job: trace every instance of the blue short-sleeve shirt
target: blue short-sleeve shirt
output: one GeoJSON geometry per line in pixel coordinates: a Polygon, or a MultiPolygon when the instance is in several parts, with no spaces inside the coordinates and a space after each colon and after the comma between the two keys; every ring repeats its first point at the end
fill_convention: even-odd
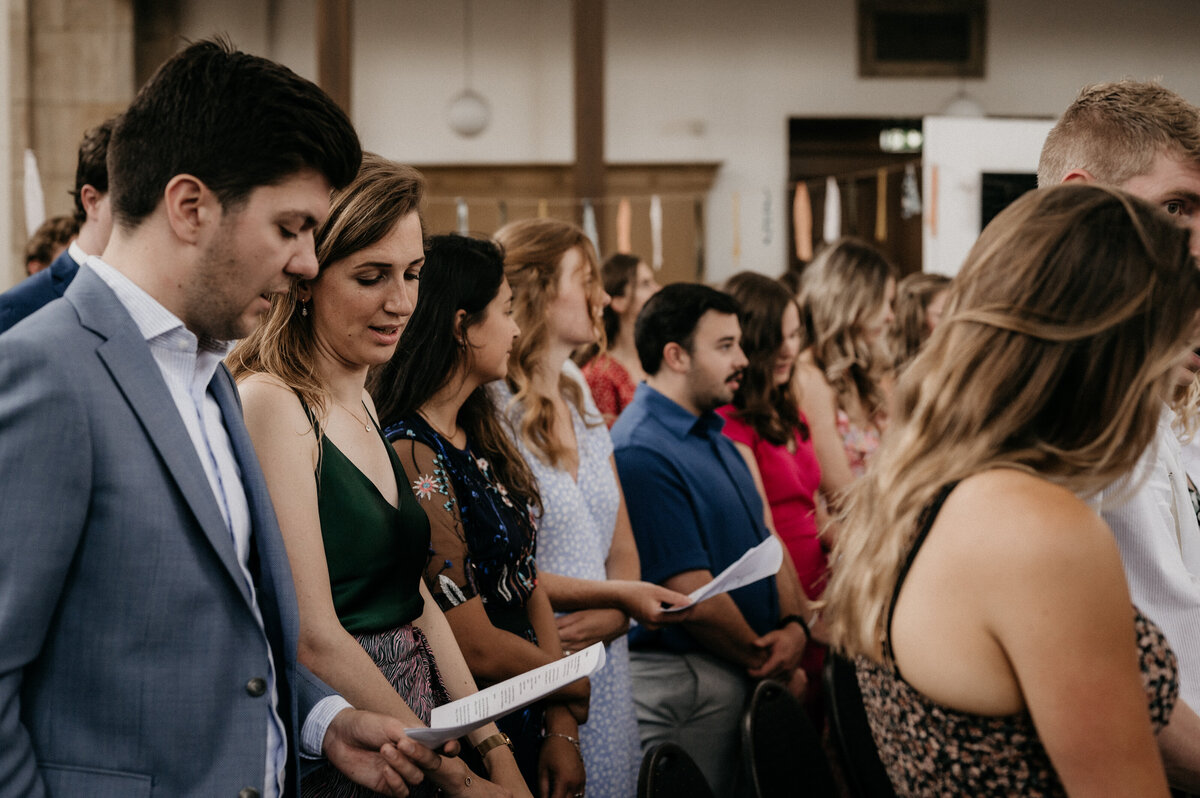
{"type": "MultiPolygon", "coordinates": [[[[721,433],[724,421],[712,411],[696,416],[644,383],[638,386],[632,403],[624,410],[611,430],[615,458],[641,562],[642,579],[658,583],[684,571],[705,569],[718,574],[770,534],[764,523],[761,499],[749,470],[733,443],[721,433]]],[[[729,593],[751,627],[760,635],[774,629],[779,620],[779,601],[775,577],[769,577],[729,593]]],[[[655,630],[637,627],[630,633],[631,648],[654,649],[682,652],[703,650],[702,646],[677,625],[655,630]]]]}

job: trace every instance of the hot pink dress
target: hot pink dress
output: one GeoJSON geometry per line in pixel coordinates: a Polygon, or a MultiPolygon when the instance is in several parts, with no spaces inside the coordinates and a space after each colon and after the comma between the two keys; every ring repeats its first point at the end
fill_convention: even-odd
{"type": "Polygon", "coordinates": [[[789,452],[786,446],[773,444],[761,439],[750,425],[735,418],[735,408],[730,404],[716,410],[725,419],[724,434],[734,441],[747,445],[753,452],[763,480],[763,484],[778,534],[787,547],[807,596],[811,599],[818,598],[824,590],[828,568],[827,556],[819,541],[815,510],[815,496],[820,483],[821,472],[811,439],[804,440],[796,433],[796,452],[789,452]]]}

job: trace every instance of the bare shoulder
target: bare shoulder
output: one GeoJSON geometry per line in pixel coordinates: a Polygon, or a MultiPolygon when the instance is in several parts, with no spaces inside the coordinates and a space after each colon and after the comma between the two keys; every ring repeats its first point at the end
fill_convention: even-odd
{"type": "Polygon", "coordinates": [[[1047,575],[1092,563],[1104,568],[1119,560],[1114,540],[1106,524],[1087,504],[1069,490],[1036,475],[1008,468],[1000,468],[975,475],[967,479],[951,494],[938,518],[939,526],[954,530],[950,535],[969,547],[978,563],[994,571],[1009,568],[1027,575],[1047,575]]]}
{"type": "Polygon", "coordinates": [[[245,420],[257,447],[263,448],[263,433],[274,435],[284,432],[292,432],[301,437],[312,428],[296,393],[276,376],[262,373],[256,373],[243,377],[238,383],[238,389],[242,398],[245,420]]]}
{"type": "Polygon", "coordinates": [[[797,361],[794,378],[795,385],[799,390],[802,403],[806,406],[813,404],[832,404],[836,402],[836,396],[833,388],[829,383],[824,373],[813,361],[810,355],[804,352],[797,361]]]}

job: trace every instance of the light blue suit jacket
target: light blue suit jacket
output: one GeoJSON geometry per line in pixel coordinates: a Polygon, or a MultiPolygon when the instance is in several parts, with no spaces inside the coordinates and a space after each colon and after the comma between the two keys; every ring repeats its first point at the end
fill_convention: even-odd
{"type": "MultiPolygon", "coordinates": [[[[259,689],[268,672],[267,651],[229,533],[195,450],[153,356],[134,322],[102,279],[84,267],[63,298],[52,302],[0,337],[0,796],[236,796],[244,787],[263,788],[270,697],[259,689]]],[[[219,368],[211,386],[223,412],[247,494],[253,526],[253,565],[257,559],[258,599],[276,668],[280,715],[289,734],[287,795],[297,794],[297,728],[317,700],[333,692],[296,662],[298,619],[291,574],[267,489],[240,413],[240,404],[228,371],[219,368]]]]}

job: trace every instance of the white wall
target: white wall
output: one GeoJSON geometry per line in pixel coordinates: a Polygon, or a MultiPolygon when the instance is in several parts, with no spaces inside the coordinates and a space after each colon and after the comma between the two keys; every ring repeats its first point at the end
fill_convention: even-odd
{"type": "MultiPolygon", "coordinates": [[[[709,160],[723,162],[707,211],[708,276],[716,281],[739,267],[781,272],[786,254],[787,119],[791,116],[923,116],[934,114],[963,86],[993,116],[1053,117],[1069,104],[1082,84],[1125,77],[1158,78],[1193,102],[1200,102],[1200,60],[1195,40],[1200,28],[1200,1],[1162,0],[1135,4],[1122,0],[995,0],[989,4],[987,78],[979,80],[858,79],[855,2],[839,0],[609,0],[607,17],[606,156],[609,161],[634,162],[709,160]],[[741,259],[733,263],[732,196],[741,194],[741,259]]],[[[475,88],[492,102],[492,126],[476,139],[460,139],[445,125],[445,106],[462,87],[462,6],[451,0],[356,0],[353,116],[367,148],[413,163],[568,162],[573,158],[570,4],[559,0],[478,0],[474,1],[475,88]]],[[[260,48],[310,77],[315,73],[314,0],[275,0],[274,30],[267,30],[267,4],[235,0],[186,0],[186,35],[201,36],[222,28],[248,49],[260,48]]]]}
{"type": "Polygon", "coordinates": [[[1052,125],[1050,120],[926,117],[924,121],[923,195],[926,212],[923,221],[923,270],[952,276],[957,274],[966,256],[979,234],[983,172],[1014,173],[1036,173],[1042,145],[1052,125]],[[936,189],[931,185],[936,170],[936,189]]]}

